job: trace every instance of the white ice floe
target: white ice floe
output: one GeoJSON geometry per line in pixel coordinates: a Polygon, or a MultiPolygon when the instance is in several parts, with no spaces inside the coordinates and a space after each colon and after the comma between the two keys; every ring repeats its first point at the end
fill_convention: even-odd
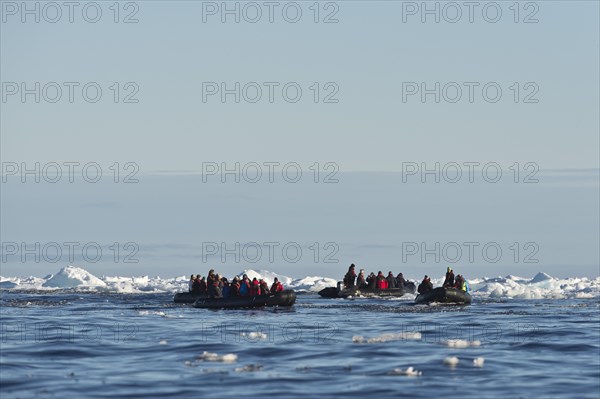
{"type": "Polygon", "coordinates": [[[329,287],[333,287],[337,286],[337,280],[332,278],[313,276],[307,276],[307,277],[300,279],[293,280],[289,285],[289,288],[299,291],[318,292],[325,288],[329,287]]]}
{"type": "Polygon", "coordinates": [[[155,311],[141,310],[143,311],[138,311],[139,316],[156,315],[163,317],[169,317],[167,313],[160,311],[155,311]]]}
{"type": "Polygon", "coordinates": [[[397,368],[392,371],[391,374],[398,375],[414,376],[418,376],[422,375],[422,371],[415,370],[412,366],[404,370],[400,368],[397,368]]]}
{"type": "Polygon", "coordinates": [[[215,353],[212,353],[205,351],[200,355],[199,355],[198,359],[203,361],[216,362],[232,363],[237,361],[237,357],[239,357],[235,354],[231,354],[219,355],[215,353]]]}
{"type": "Polygon", "coordinates": [[[451,367],[455,367],[459,362],[459,359],[456,357],[446,357],[443,361],[444,364],[451,367]]]}
{"type": "Polygon", "coordinates": [[[483,357],[479,357],[474,359],[473,358],[473,363],[475,367],[483,367],[485,359],[483,357]]]}
{"type": "Polygon", "coordinates": [[[242,332],[240,335],[250,340],[256,340],[267,339],[267,334],[260,332],[250,332],[248,333],[242,332]]]}
{"type": "Polygon", "coordinates": [[[417,332],[403,332],[399,333],[389,333],[381,335],[376,337],[368,338],[358,335],[352,337],[352,342],[357,343],[380,343],[392,341],[405,340],[420,340],[422,337],[421,333],[417,332]]]}
{"type": "Polygon", "coordinates": [[[473,347],[477,347],[481,345],[481,343],[479,340],[471,341],[464,340],[458,339],[454,339],[450,340],[444,341],[444,344],[450,347],[457,348],[465,348],[473,346],[473,347]]]}
{"type": "MultiPolygon", "coordinates": [[[[167,278],[143,276],[132,277],[116,276],[96,276],[84,269],[71,265],[63,268],[54,275],[43,277],[0,277],[0,289],[13,290],[45,290],[68,289],[84,291],[91,291],[127,293],[167,293],[184,292],[188,290],[188,277],[184,276],[167,278]]],[[[600,298],[600,276],[593,279],[575,277],[558,279],[541,272],[530,278],[513,276],[486,278],[468,278],[471,289],[471,293],[475,299],[480,298],[556,299],[567,298],[600,298]]],[[[338,280],[326,277],[312,276],[296,279],[266,270],[246,269],[238,275],[246,274],[251,278],[264,279],[270,286],[276,276],[286,288],[308,292],[317,292],[326,287],[335,287],[338,280]]],[[[439,285],[442,281],[435,280],[435,285],[439,285]]],[[[411,300],[411,295],[405,297],[411,300]]]]}

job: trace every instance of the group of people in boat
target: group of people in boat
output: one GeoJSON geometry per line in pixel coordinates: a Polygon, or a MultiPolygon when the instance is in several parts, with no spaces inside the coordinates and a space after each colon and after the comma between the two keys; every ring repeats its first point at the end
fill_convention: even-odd
{"type": "MultiPolygon", "coordinates": [[[[445,279],[442,286],[445,288],[454,288],[466,292],[470,291],[467,282],[463,276],[459,274],[455,278],[452,268],[448,267],[446,272],[445,279]]],[[[433,290],[433,285],[429,277],[425,274],[424,278],[417,288],[418,294],[423,294],[429,291],[433,290]]]]}
{"type": "Polygon", "coordinates": [[[392,272],[391,270],[386,277],[380,270],[376,276],[372,271],[368,276],[365,276],[365,270],[361,269],[358,276],[355,271],[355,265],[351,264],[343,280],[344,288],[349,289],[363,289],[367,288],[372,289],[384,289],[403,288],[406,283],[402,273],[399,273],[395,277],[392,272]]]}
{"type": "MultiPolygon", "coordinates": [[[[354,264],[351,264],[343,280],[344,289],[384,289],[403,288],[407,282],[404,278],[403,274],[399,273],[395,277],[391,270],[386,277],[380,270],[376,276],[372,271],[366,278],[364,269],[361,269],[357,276],[354,264]]],[[[460,274],[455,276],[452,268],[448,267],[443,285],[444,288],[453,288],[468,292],[468,285],[464,277],[460,274]]],[[[419,294],[423,294],[433,289],[433,285],[429,277],[426,275],[416,290],[419,294]]]]}
{"type": "Polygon", "coordinates": [[[263,295],[284,291],[282,283],[276,277],[270,288],[267,282],[262,279],[253,278],[252,280],[244,273],[241,279],[236,275],[230,283],[227,278],[215,273],[214,269],[210,269],[206,278],[199,274],[195,276],[191,274],[189,282],[189,292],[198,295],[206,295],[211,298],[248,297],[263,295]]]}

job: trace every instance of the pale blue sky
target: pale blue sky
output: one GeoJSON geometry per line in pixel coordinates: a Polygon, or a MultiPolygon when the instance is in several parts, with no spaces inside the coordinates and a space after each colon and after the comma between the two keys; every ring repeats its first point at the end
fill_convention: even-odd
{"type": "Polygon", "coordinates": [[[106,1],[102,20],[96,24],[84,23],[76,13],[76,23],[22,23],[13,15],[2,26],[2,78],[3,82],[96,81],[104,88],[104,99],[93,105],[80,100],[50,104],[21,103],[12,97],[2,105],[2,157],[6,160],[136,161],[144,170],[198,170],[202,161],[286,160],[338,162],[344,170],[399,170],[402,161],[533,161],[545,168],[598,168],[599,53],[598,1],[540,1],[536,24],[514,24],[509,2],[501,2],[504,17],[497,24],[486,23],[477,12],[474,23],[420,23],[417,16],[402,22],[402,1],[341,1],[336,24],[313,24],[308,2],[301,2],[304,13],[301,22],[291,25],[276,15],[275,23],[220,23],[216,16],[202,23],[202,2],[139,1],[138,24],[114,24],[106,1]],[[279,102],[239,103],[201,102],[202,81],[229,82],[298,81],[304,89],[303,99],[295,104],[279,102]],[[478,99],[473,103],[401,102],[402,82],[497,82],[505,90],[501,102],[490,104],[478,99]],[[138,104],[112,104],[108,87],[113,82],[131,82],[139,84],[138,104]],[[338,104],[312,103],[308,87],[314,82],[336,82],[339,87],[338,104]],[[513,103],[509,86],[514,82],[537,82],[539,104],[513,103]]]}

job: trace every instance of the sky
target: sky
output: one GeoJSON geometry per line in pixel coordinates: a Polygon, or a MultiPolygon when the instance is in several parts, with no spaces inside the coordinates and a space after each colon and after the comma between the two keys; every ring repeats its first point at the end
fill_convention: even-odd
{"type": "MultiPolygon", "coordinates": [[[[339,245],[340,265],[324,270],[319,262],[299,265],[262,265],[289,275],[337,275],[354,259],[389,266],[401,256],[403,242],[500,242],[506,253],[511,242],[537,243],[546,254],[539,270],[563,273],[568,264],[577,265],[579,275],[598,275],[599,64],[599,5],[597,1],[477,2],[471,10],[461,2],[420,2],[385,1],[259,2],[146,1],[128,2],[78,2],[72,12],[61,3],[1,1],[0,38],[0,153],[3,179],[0,196],[2,242],[98,241],[107,246],[112,242],[135,242],[146,255],[145,270],[113,262],[86,265],[108,274],[186,274],[205,242],[273,240],[310,244],[312,239],[339,245]],[[499,185],[484,180],[466,183],[467,166],[473,161],[505,171],[499,185]],[[458,163],[464,174],[459,184],[416,181],[437,163],[452,172],[458,163]],[[101,183],[64,184],[67,162],[78,162],[75,172],[80,182],[82,164],[104,173],[101,183]],[[145,252],[152,248],[168,259],[172,246],[182,245],[190,258],[173,267],[145,252]],[[282,165],[298,166],[305,172],[299,186],[281,179],[282,165]],[[239,162],[241,182],[216,183],[224,169],[235,169],[239,162]],[[45,181],[55,164],[63,166],[63,180],[55,185],[45,181]],[[256,164],[262,167],[263,179],[253,186],[244,179],[256,164]],[[279,162],[276,184],[263,184],[270,162],[279,162]],[[196,205],[228,194],[244,203],[223,201],[210,203],[210,210],[196,205]],[[319,182],[331,175],[340,179],[336,184],[309,184],[317,168],[319,182]],[[42,179],[21,183],[22,171],[33,168],[42,179]],[[523,182],[531,173],[545,178],[532,185],[523,182]],[[130,174],[139,178],[139,184],[120,184],[130,174]],[[210,177],[208,184],[197,177],[203,172],[210,177]],[[509,184],[516,169],[518,184],[509,184]],[[367,256],[359,253],[362,245],[368,246],[367,256]],[[429,212],[428,204],[445,212],[429,212]],[[268,202],[280,197],[281,207],[268,202]],[[250,222],[257,230],[239,227],[250,222]],[[446,231],[450,223],[460,231],[446,231]],[[397,199],[398,206],[381,197],[397,199]],[[481,200],[472,212],[473,199],[481,200]]],[[[47,265],[3,262],[2,275],[51,273],[63,263],[47,265]]],[[[519,274],[522,263],[486,263],[485,274],[519,274]]],[[[232,272],[241,264],[223,263],[232,272]]]]}

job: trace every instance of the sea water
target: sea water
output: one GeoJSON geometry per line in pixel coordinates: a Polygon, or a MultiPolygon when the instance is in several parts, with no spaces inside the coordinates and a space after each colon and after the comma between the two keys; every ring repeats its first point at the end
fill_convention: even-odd
{"type": "MultiPolygon", "coordinates": [[[[415,305],[411,294],[399,299],[323,299],[308,287],[299,293],[294,307],[245,310],[207,310],[173,302],[173,292],[185,286],[184,278],[161,282],[139,279],[126,289],[85,286],[82,268],[58,272],[81,278],[78,288],[44,287],[44,278],[26,288],[26,281],[1,290],[1,398],[21,397],[218,397],[230,396],[395,397],[473,397],[598,398],[600,394],[600,299],[596,280],[583,279],[571,285],[540,275],[526,281],[508,279],[476,283],[472,306],[415,305]],[[524,299],[535,295],[522,293],[529,289],[543,299],[524,299]],[[506,288],[500,296],[499,286],[506,288]]],[[[115,277],[99,279],[114,283],[115,277]]],[[[3,278],[5,288],[11,279],[3,278]]]]}

